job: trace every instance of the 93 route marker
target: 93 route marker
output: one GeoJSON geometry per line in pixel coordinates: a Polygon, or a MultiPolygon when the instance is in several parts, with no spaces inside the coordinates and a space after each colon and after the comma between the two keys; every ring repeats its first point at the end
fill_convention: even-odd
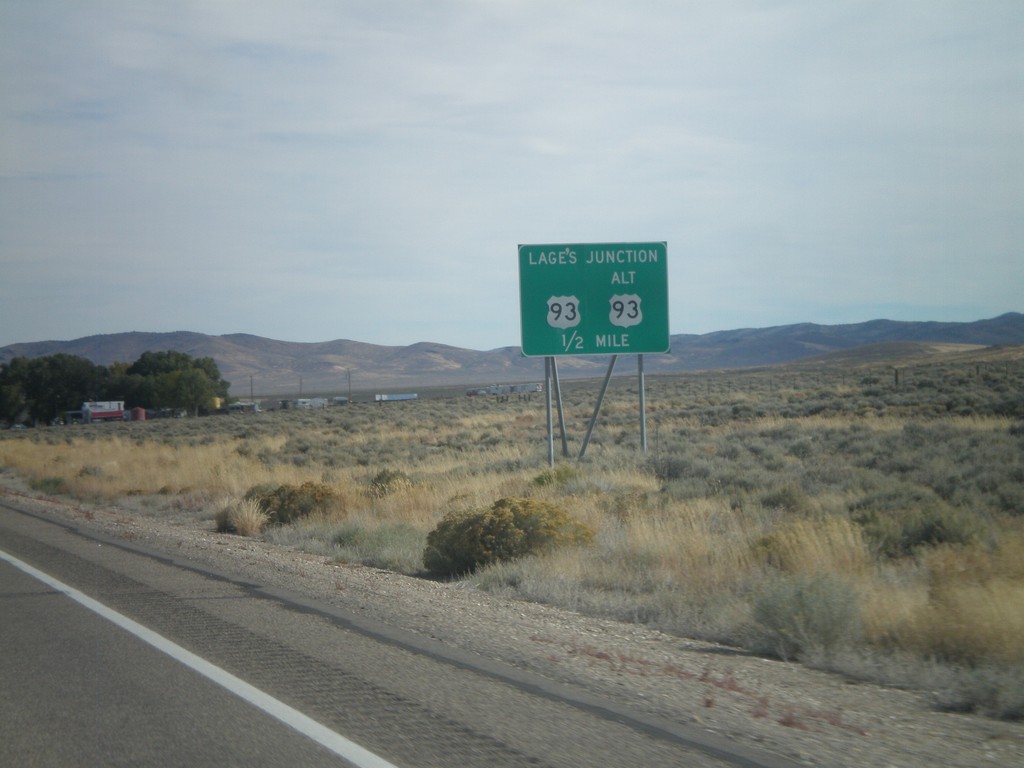
{"type": "Polygon", "coordinates": [[[519,245],[519,256],[522,348],[525,356],[639,354],[668,352],[670,345],[668,320],[667,245],[664,241],[643,243],[603,243],[519,245]]]}

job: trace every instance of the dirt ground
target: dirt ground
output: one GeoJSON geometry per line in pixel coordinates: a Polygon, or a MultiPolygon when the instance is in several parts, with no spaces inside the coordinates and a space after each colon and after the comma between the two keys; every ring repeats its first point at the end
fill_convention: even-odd
{"type": "Polygon", "coordinates": [[[796,664],[764,659],[712,644],[671,636],[637,625],[580,616],[567,611],[493,595],[460,585],[417,579],[371,568],[344,565],[253,539],[215,533],[210,519],[192,512],[158,518],[117,506],[89,506],[34,497],[9,474],[0,475],[0,497],[37,513],[59,519],[252,582],[296,593],[406,630],[453,648],[480,654],[607,699],[620,706],[682,724],[810,766],[1024,766],[1024,723],[998,721],[979,716],[938,711],[933,692],[896,689],[861,683],[796,664]]]}

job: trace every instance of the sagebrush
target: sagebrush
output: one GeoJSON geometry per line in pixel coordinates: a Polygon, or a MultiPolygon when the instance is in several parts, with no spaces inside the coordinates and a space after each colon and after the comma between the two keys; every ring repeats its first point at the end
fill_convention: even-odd
{"type": "Polygon", "coordinates": [[[514,560],[527,555],[542,553],[561,546],[586,544],[593,540],[593,531],[558,507],[541,500],[511,497],[499,499],[487,509],[448,513],[428,535],[423,558],[425,567],[433,572],[445,575],[466,574],[491,563],[514,560]]]}

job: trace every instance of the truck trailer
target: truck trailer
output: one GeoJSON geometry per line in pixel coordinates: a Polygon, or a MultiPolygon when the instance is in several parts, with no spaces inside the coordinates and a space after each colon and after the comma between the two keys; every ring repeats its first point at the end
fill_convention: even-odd
{"type": "Polygon", "coordinates": [[[89,423],[101,421],[110,421],[121,420],[125,419],[124,401],[90,401],[82,404],[82,417],[83,423],[89,423]]]}

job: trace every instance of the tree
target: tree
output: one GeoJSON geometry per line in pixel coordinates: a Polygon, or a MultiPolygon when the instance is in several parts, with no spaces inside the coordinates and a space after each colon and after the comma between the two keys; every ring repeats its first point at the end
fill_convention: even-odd
{"type": "Polygon", "coordinates": [[[132,386],[132,390],[137,396],[146,398],[148,405],[173,408],[185,408],[197,415],[199,408],[211,406],[215,397],[227,398],[230,383],[222,379],[215,361],[209,357],[195,359],[185,353],[170,350],[168,351],[144,352],[136,362],[124,371],[124,382],[132,386]]]}
{"type": "Polygon", "coordinates": [[[130,365],[126,363],[114,363],[109,366],[105,385],[101,391],[99,399],[104,400],[123,400],[129,409],[138,406],[154,405],[156,401],[154,384],[155,379],[136,374],[129,374],[130,365]]]}
{"type": "Polygon", "coordinates": [[[96,396],[106,376],[106,369],[84,358],[64,353],[29,360],[25,367],[22,385],[28,411],[33,420],[46,422],[59,417],[66,411],[79,409],[83,402],[96,396]]]}
{"type": "Polygon", "coordinates": [[[127,374],[137,374],[145,377],[150,376],[156,377],[179,370],[195,367],[196,361],[188,354],[172,350],[166,351],[149,351],[143,352],[139,359],[126,370],[127,374]]]}
{"type": "Polygon", "coordinates": [[[12,423],[27,412],[33,420],[47,422],[62,415],[66,410],[78,410],[83,402],[91,400],[124,400],[129,407],[138,406],[185,408],[197,415],[199,408],[211,406],[215,397],[227,398],[230,383],[222,379],[214,360],[210,357],[195,359],[180,351],[144,352],[134,364],[115,363],[109,367],[99,366],[84,358],[63,353],[37,358],[17,357],[0,366],[0,418],[12,423]]]}
{"type": "Polygon", "coordinates": [[[209,377],[201,370],[197,368],[187,368],[166,373],[158,378],[157,390],[162,406],[186,409],[196,416],[200,408],[212,406],[213,400],[216,396],[214,386],[209,377]]]}
{"type": "Polygon", "coordinates": [[[212,357],[203,357],[195,360],[195,367],[206,375],[212,385],[214,397],[219,397],[227,400],[230,387],[230,382],[222,378],[219,369],[212,357]]]}
{"type": "Polygon", "coordinates": [[[6,364],[0,364],[0,416],[8,425],[18,420],[26,410],[27,404],[24,387],[25,374],[29,360],[24,357],[16,357],[6,364]]]}

